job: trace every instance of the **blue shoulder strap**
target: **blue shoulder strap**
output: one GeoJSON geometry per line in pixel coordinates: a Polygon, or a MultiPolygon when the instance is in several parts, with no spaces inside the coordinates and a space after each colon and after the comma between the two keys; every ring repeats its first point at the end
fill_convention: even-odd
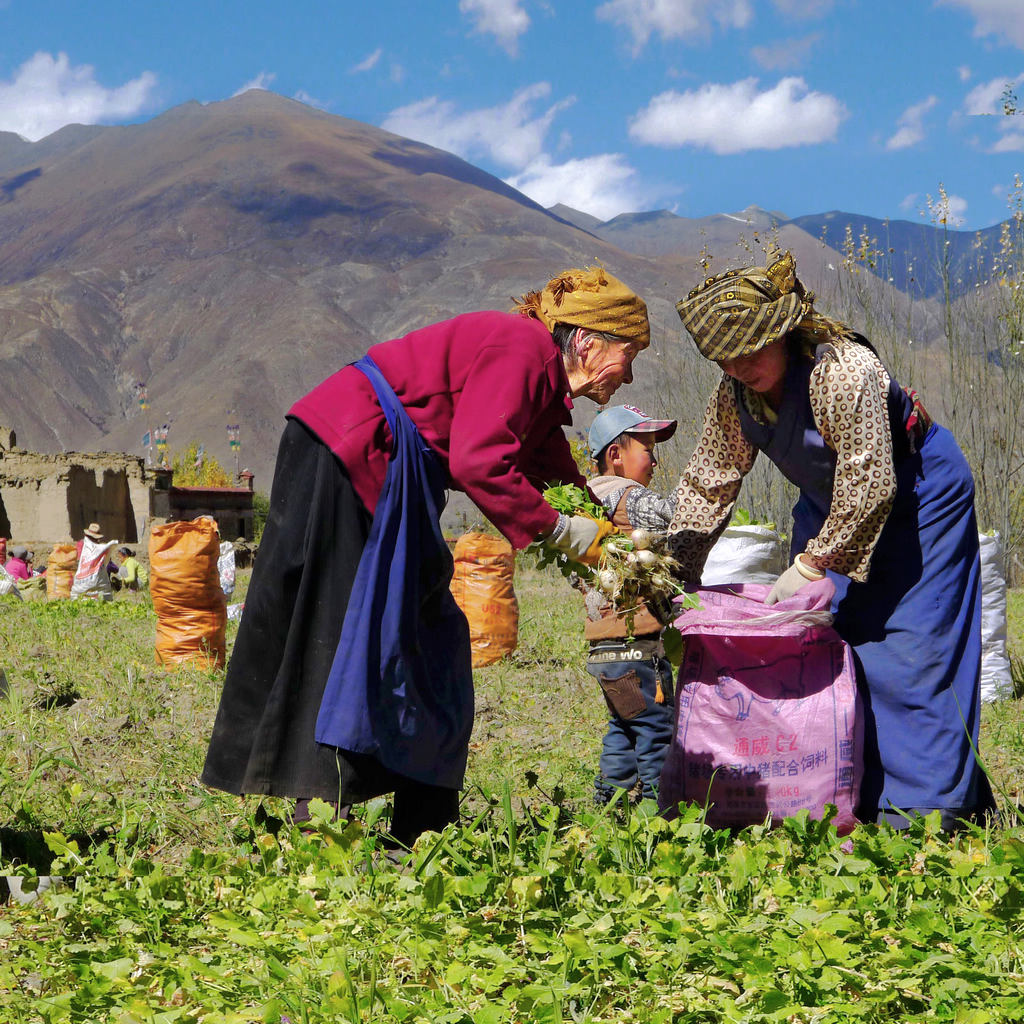
{"type": "Polygon", "coordinates": [[[345,614],[341,636],[323,696],[316,728],[316,740],[346,750],[374,755],[389,769],[427,784],[461,788],[473,718],[473,690],[468,626],[449,589],[454,563],[438,522],[445,499],[445,473],[372,358],[365,356],[354,364],[372,383],[394,440],[385,478],[367,543],[363,551],[345,614]]]}

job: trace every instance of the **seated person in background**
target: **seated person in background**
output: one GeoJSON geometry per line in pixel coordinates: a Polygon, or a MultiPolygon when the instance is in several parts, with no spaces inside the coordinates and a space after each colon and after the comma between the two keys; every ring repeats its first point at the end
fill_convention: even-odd
{"type": "Polygon", "coordinates": [[[11,556],[5,564],[5,569],[8,575],[19,580],[31,579],[32,573],[29,562],[29,553],[26,547],[19,545],[11,548],[11,556]]]}
{"type": "MultiPolygon", "coordinates": [[[[626,616],[617,612],[598,590],[586,587],[587,620],[584,633],[590,644],[586,670],[599,680],[610,714],[595,782],[595,800],[602,805],[610,801],[618,788],[629,792],[640,778],[644,799],[656,799],[661,770],[672,737],[674,713],[671,666],[664,657],[660,636],[662,625],[645,605],[634,611],[631,637],[626,616]]],[[[587,483],[617,527],[627,532],[637,528],[665,532],[674,513],[674,504],[648,488],[657,462],[653,450],[656,443],[670,438],[678,427],[675,420],[653,420],[632,406],[613,406],[597,414],[589,433],[589,446],[600,473],[587,483]]]]}
{"type": "Polygon", "coordinates": [[[148,584],[149,578],[148,572],[135,557],[133,550],[126,546],[118,548],[118,554],[122,557],[122,561],[116,572],[112,577],[112,582],[117,589],[121,585],[126,589],[134,591],[145,588],[148,584]]]}

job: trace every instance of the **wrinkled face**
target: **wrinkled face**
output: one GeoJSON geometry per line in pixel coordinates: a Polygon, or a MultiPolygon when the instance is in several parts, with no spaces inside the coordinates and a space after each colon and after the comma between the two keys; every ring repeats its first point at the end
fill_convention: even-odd
{"type": "Polygon", "coordinates": [[[753,353],[728,360],[719,360],[718,364],[724,372],[758,393],[768,394],[779,390],[784,382],[788,358],[787,345],[780,340],[764,347],[753,353]]]}
{"type": "Polygon", "coordinates": [[[631,364],[641,348],[637,341],[611,341],[598,334],[586,335],[585,349],[580,353],[580,368],[584,379],[581,387],[573,394],[588,398],[600,405],[607,404],[621,385],[631,383],[633,379],[631,364]]]}
{"type": "Polygon", "coordinates": [[[653,434],[628,435],[618,449],[618,457],[612,460],[615,474],[637,482],[646,487],[650,485],[657,462],[654,452],[655,443],[653,434]]]}

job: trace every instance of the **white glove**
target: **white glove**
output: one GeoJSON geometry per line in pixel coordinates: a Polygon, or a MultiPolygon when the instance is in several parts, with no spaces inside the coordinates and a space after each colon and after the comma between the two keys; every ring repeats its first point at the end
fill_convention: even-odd
{"type": "Polygon", "coordinates": [[[825,574],[819,570],[812,568],[797,555],[792,565],[778,577],[765,600],[765,605],[771,605],[788,599],[792,597],[807,584],[824,578],[825,574]]]}
{"type": "Polygon", "coordinates": [[[549,540],[550,544],[576,561],[586,564],[596,564],[600,551],[600,540],[615,529],[611,523],[606,521],[599,522],[584,516],[577,515],[566,518],[564,528],[555,532],[549,540]]]}

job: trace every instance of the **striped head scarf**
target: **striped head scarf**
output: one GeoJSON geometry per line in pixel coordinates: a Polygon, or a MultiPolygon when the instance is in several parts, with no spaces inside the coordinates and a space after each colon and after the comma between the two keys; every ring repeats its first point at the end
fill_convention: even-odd
{"type": "Polygon", "coordinates": [[[519,314],[540,320],[550,331],[559,322],[593,331],[612,334],[624,340],[637,341],[643,349],[649,345],[650,332],[646,303],[620,281],[600,267],[567,270],[549,281],[544,291],[532,291],[518,300],[517,307],[519,314]]]}
{"type": "Polygon", "coordinates": [[[675,304],[683,324],[694,340],[701,354],[712,361],[724,361],[753,353],[778,340],[792,328],[809,318],[814,328],[844,332],[841,326],[815,313],[813,309],[814,292],[806,291],[795,275],[795,260],[788,251],[767,266],[734,269],[709,278],[675,304]]]}

